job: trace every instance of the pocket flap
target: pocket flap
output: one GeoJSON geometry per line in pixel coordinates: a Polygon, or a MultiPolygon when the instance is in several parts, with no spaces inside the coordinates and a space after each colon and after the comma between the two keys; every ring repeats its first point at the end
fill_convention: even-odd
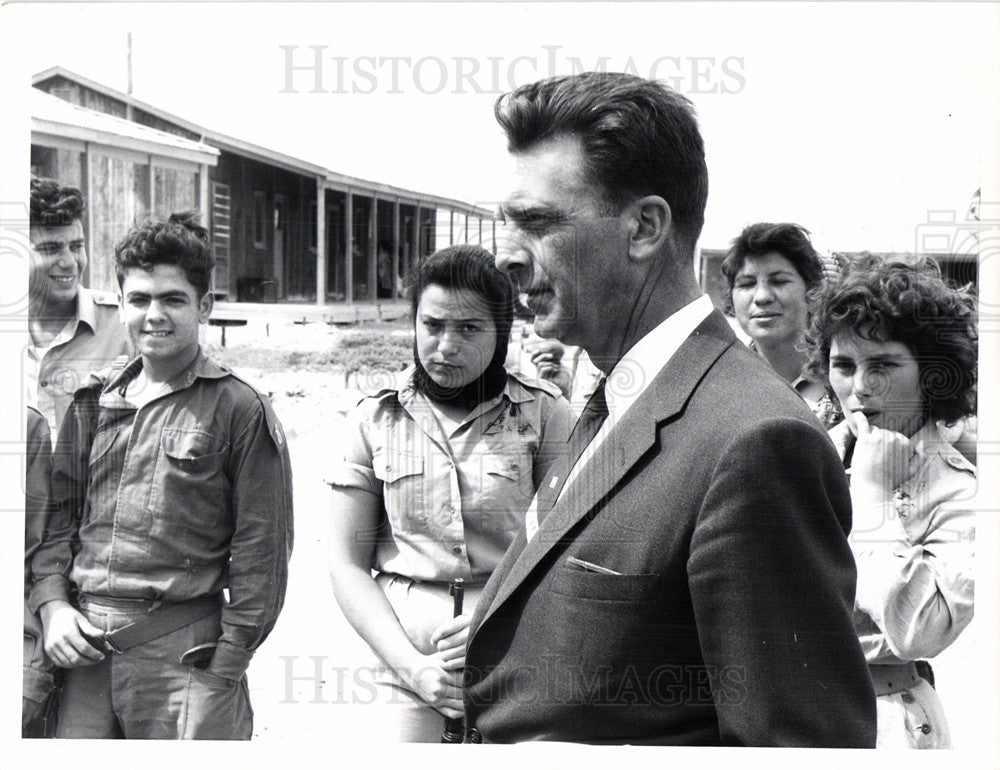
{"type": "Polygon", "coordinates": [[[514,455],[488,455],[483,458],[483,468],[486,473],[503,477],[516,481],[523,477],[525,473],[531,470],[531,464],[525,457],[514,455]]]}
{"type": "Polygon", "coordinates": [[[376,477],[387,483],[391,483],[408,476],[422,475],[424,471],[424,458],[418,455],[406,453],[398,453],[391,456],[385,453],[376,453],[372,459],[373,467],[376,477]]]}
{"type": "Polygon", "coordinates": [[[165,427],[161,437],[161,445],[164,453],[175,460],[186,461],[193,461],[223,452],[228,443],[207,432],[196,429],[165,427]]]}

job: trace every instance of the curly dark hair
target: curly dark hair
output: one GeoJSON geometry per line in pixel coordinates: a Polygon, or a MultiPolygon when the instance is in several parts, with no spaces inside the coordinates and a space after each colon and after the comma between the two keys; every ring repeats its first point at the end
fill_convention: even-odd
{"type": "Polygon", "coordinates": [[[166,222],[150,220],[136,224],[115,247],[115,264],[117,280],[121,288],[127,270],[137,268],[150,271],[155,264],[172,264],[180,266],[188,280],[202,297],[209,289],[215,260],[207,229],[200,225],[198,211],[171,214],[166,222]]]}
{"type": "Polygon", "coordinates": [[[691,252],[703,227],[708,190],[708,174],[704,147],[692,103],[683,95],[661,83],[628,74],[613,72],[587,72],[574,75],[554,77],[525,85],[499,97],[494,106],[495,117],[505,131],[510,153],[522,152],[541,141],[563,133],[580,138],[590,180],[603,191],[609,209],[627,204],[631,198],[657,194],[669,204],[677,232],[691,252]]]}
{"type": "Polygon", "coordinates": [[[810,241],[808,230],[798,224],[761,222],[749,225],[732,242],[729,250],[721,265],[721,270],[727,281],[728,290],[724,298],[726,312],[733,313],[732,294],[736,276],[748,258],[764,256],[776,252],[788,260],[805,282],[807,290],[814,290],[824,279],[824,268],[822,260],[810,241]]]}
{"type": "Polygon", "coordinates": [[[975,297],[965,290],[954,288],[945,282],[938,264],[931,258],[920,258],[910,261],[882,258],[868,254],[859,257],[847,265],[841,281],[811,294],[812,314],[806,338],[810,356],[806,369],[818,381],[829,382],[829,359],[832,340],[839,332],[850,331],[865,339],[900,342],[908,347],[918,364],[921,388],[930,419],[951,422],[976,412],[977,352],[978,333],[975,297]]]}
{"type": "Polygon", "coordinates": [[[52,227],[69,225],[81,219],[86,207],[86,202],[80,190],[73,187],[62,186],[58,181],[50,178],[32,177],[30,183],[30,210],[29,221],[31,227],[52,227]]]}

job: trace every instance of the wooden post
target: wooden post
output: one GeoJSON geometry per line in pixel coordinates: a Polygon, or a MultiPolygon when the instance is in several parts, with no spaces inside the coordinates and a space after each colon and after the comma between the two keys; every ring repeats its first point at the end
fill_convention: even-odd
{"type": "Polygon", "coordinates": [[[369,298],[373,304],[377,304],[378,297],[377,293],[378,285],[378,255],[377,251],[378,245],[377,233],[378,229],[378,200],[377,193],[373,190],[371,198],[371,214],[369,222],[369,250],[367,270],[368,280],[368,289],[369,298]]]}
{"type": "Polygon", "coordinates": [[[207,228],[211,229],[211,203],[209,193],[209,166],[205,164],[200,165],[199,184],[199,207],[201,212],[202,224],[207,228]]]}
{"type": "Polygon", "coordinates": [[[392,233],[392,269],[393,301],[397,298],[400,288],[398,284],[399,271],[400,233],[400,199],[397,197],[394,204],[394,217],[392,233]]]}
{"type": "Polygon", "coordinates": [[[411,269],[415,268],[420,262],[422,257],[421,236],[421,206],[419,201],[416,206],[414,225],[414,237],[413,242],[414,246],[413,261],[411,269]]]}
{"type": "Polygon", "coordinates": [[[316,304],[323,307],[326,303],[327,285],[326,230],[325,180],[321,177],[316,178],[316,235],[317,239],[316,256],[316,304]]]}
{"type": "Polygon", "coordinates": [[[353,193],[349,188],[345,195],[345,226],[344,230],[345,246],[345,293],[346,305],[353,305],[353,193]]]}
{"type": "Polygon", "coordinates": [[[85,209],[85,241],[89,258],[83,277],[87,286],[97,288],[106,288],[95,285],[92,279],[91,265],[95,255],[93,250],[94,228],[94,207],[92,199],[93,181],[93,165],[91,147],[90,143],[84,143],[83,195],[85,200],[89,202],[85,209]]]}

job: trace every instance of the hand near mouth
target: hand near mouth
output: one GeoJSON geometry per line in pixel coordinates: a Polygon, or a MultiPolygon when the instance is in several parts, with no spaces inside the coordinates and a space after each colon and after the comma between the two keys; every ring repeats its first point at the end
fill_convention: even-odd
{"type": "Polygon", "coordinates": [[[852,494],[855,487],[863,487],[882,500],[888,500],[896,488],[915,474],[925,459],[923,442],[914,443],[901,433],[870,425],[864,411],[856,411],[853,416],[857,427],[857,438],[852,461],[852,494]]]}

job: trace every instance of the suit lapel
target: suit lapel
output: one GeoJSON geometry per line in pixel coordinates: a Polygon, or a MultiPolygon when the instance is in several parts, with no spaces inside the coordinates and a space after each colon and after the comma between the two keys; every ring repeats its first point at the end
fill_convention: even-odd
{"type": "Polygon", "coordinates": [[[658,425],[678,414],[706,372],[723,352],[737,340],[721,313],[715,311],[691,334],[644,392],[612,430],[587,464],[565,489],[561,497],[542,521],[534,537],[524,545],[526,537],[522,529],[493,574],[481,600],[482,618],[480,623],[473,622],[473,628],[478,628],[512,594],[555,544],[600,502],[655,443],[658,425]]]}

